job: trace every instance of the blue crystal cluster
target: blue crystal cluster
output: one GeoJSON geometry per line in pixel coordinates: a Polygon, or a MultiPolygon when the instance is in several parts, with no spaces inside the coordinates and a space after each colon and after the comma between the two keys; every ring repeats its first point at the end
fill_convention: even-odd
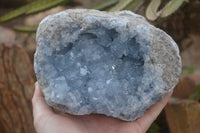
{"type": "MultiPolygon", "coordinates": [[[[164,69],[171,62],[160,62],[153,58],[156,56],[152,54],[155,45],[153,40],[154,36],[152,30],[163,32],[147,23],[144,18],[131,12],[127,11],[112,13],[102,12],[94,10],[69,10],[53,15],[49,16],[42,21],[37,32],[37,50],[35,54],[35,59],[34,66],[39,85],[43,92],[46,100],[48,104],[60,110],[71,114],[80,115],[95,113],[99,114],[103,114],[128,121],[132,121],[143,115],[150,106],[168,94],[178,81],[180,62],[177,47],[171,44],[170,48],[175,52],[175,62],[171,64],[178,69],[177,74],[164,69]],[[166,72],[171,74],[167,77],[176,81],[168,83],[164,76],[166,72]]],[[[160,54],[164,54],[164,48],[160,48],[161,52],[157,51],[159,59],[160,54]]],[[[168,35],[164,34],[168,39],[168,35]]]]}

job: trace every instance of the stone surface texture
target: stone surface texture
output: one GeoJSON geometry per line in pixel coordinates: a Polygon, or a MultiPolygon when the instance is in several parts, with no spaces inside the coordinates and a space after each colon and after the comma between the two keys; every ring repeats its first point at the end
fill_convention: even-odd
{"type": "Polygon", "coordinates": [[[144,114],[147,108],[171,92],[177,83],[181,72],[181,62],[178,47],[171,37],[161,30],[151,25],[141,16],[128,11],[112,12],[106,12],[94,10],[80,9],[73,10],[71,9],[49,16],[42,20],[37,31],[37,49],[35,55],[34,67],[38,82],[48,104],[59,110],[76,115],[81,115],[94,113],[99,114],[103,114],[124,120],[129,121],[135,120],[144,114]]]}
{"type": "MultiPolygon", "coordinates": [[[[21,45],[17,44],[4,44],[0,42],[0,54],[1,52],[0,61],[0,98],[1,96],[0,105],[0,133],[36,133],[33,126],[33,119],[32,114],[31,99],[33,95],[34,89],[34,72],[32,64],[27,53],[23,47],[21,45]]],[[[1,32],[0,30],[0,34],[6,34],[6,32],[1,32]]]]}

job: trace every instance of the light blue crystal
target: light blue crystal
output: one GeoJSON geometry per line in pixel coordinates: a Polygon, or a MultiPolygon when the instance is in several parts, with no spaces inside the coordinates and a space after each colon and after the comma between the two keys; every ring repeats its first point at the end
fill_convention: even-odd
{"type": "Polygon", "coordinates": [[[50,15],[41,22],[37,32],[37,50],[35,54],[35,59],[34,66],[39,85],[43,92],[46,100],[48,104],[62,111],[77,115],[81,115],[95,113],[115,117],[123,120],[132,121],[143,115],[150,106],[168,94],[177,83],[181,70],[181,63],[178,49],[174,41],[165,33],[161,30],[154,27],[147,22],[144,18],[129,11],[124,11],[111,13],[92,10],[81,9],[77,10],[68,10],[54,15],[50,15]]]}

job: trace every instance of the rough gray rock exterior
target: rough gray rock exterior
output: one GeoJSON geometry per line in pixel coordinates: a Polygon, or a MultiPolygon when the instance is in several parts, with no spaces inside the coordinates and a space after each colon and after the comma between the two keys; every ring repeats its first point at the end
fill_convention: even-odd
{"type": "Polygon", "coordinates": [[[177,83],[181,72],[181,62],[178,47],[171,37],[161,30],[151,25],[141,16],[128,11],[112,12],[106,12],[94,10],[80,9],[74,10],[67,10],[47,17],[41,22],[37,31],[37,49],[35,55],[34,66],[39,85],[43,93],[48,104],[59,110],[76,115],[81,115],[94,113],[103,114],[128,121],[132,121],[142,116],[149,107],[156,102],[170,93],[177,83]]]}

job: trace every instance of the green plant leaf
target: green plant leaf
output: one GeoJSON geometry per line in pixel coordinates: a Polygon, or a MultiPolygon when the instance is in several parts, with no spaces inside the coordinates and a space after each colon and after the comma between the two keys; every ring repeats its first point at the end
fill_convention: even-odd
{"type": "Polygon", "coordinates": [[[131,0],[133,1],[124,8],[124,9],[129,10],[131,10],[135,12],[143,5],[144,1],[145,0],[131,0]]]}
{"type": "Polygon", "coordinates": [[[154,121],[148,130],[147,133],[160,133],[160,128],[154,121]]]}
{"type": "Polygon", "coordinates": [[[16,18],[21,16],[24,15],[28,15],[40,12],[41,11],[43,11],[56,6],[70,1],[71,0],[38,0],[36,1],[35,1],[26,5],[11,12],[5,15],[0,17],[0,22],[4,22],[9,21],[16,18]]]}
{"type": "Polygon", "coordinates": [[[188,2],[188,0],[172,0],[170,1],[166,4],[164,8],[159,11],[161,17],[166,17],[172,14],[182,5],[184,1],[188,2]]]}
{"type": "Polygon", "coordinates": [[[43,0],[40,0],[33,2],[24,6],[13,11],[1,17],[0,18],[0,22],[5,22],[16,18],[20,16],[25,14],[27,10],[31,8],[31,7],[36,5],[36,4],[41,2],[43,0]]]}
{"type": "Polygon", "coordinates": [[[14,29],[15,31],[25,33],[36,33],[37,27],[39,26],[35,25],[31,26],[25,25],[21,26],[15,26],[14,29]]]}
{"type": "Polygon", "coordinates": [[[27,14],[32,14],[40,12],[51,8],[68,2],[71,0],[42,0],[44,1],[37,4],[39,5],[31,7],[26,13],[27,14]]]}
{"type": "Polygon", "coordinates": [[[189,99],[197,101],[200,101],[200,84],[198,84],[195,88],[194,93],[189,96],[189,99]]]}
{"type": "Polygon", "coordinates": [[[195,72],[195,68],[193,67],[182,67],[182,73],[183,75],[187,75],[195,72]]]}
{"type": "Polygon", "coordinates": [[[148,6],[145,13],[147,18],[148,19],[152,21],[156,20],[159,16],[161,14],[158,12],[157,11],[161,3],[161,0],[151,0],[151,1],[148,6]]]}
{"type": "Polygon", "coordinates": [[[114,11],[118,11],[122,10],[130,4],[133,0],[120,0],[118,4],[116,4],[113,8],[112,7],[110,11],[113,12],[114,11]]]}
{"type": "Polygon", "coordinates": [[[99,3],[98,4],[91,7],[89,8],[92,9],[103,10],[107,8],[116,4],[119,0],[106,0],[104,1],[103,1],[99,3]]]}

